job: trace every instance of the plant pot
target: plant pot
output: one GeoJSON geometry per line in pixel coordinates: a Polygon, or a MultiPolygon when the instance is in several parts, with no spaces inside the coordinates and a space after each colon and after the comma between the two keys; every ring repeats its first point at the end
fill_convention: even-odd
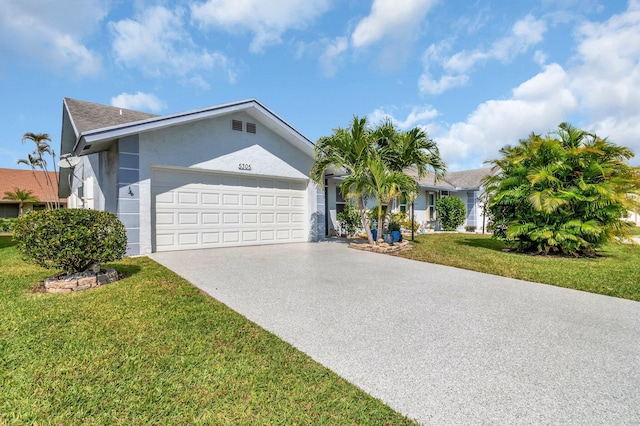
{"type": "Polygon", "coordinates": [[[371,230],[371,231],[373,238],[374,242],[377,241],[377,230],[373,229],[375,230],[371,230]]]}
{"type": "Polygon", "coordinates": [[[393,242],[398,242],[402,241],[402,236],[400,231],[391,231],[391,233],[393,237],[393,242]]]}
{"type": "Polygon", "coordinates": [[[394,239],[393,235],[391,234],[383,234],[383,238],[384,242],[390,245],[393,245],[394,239]]]}

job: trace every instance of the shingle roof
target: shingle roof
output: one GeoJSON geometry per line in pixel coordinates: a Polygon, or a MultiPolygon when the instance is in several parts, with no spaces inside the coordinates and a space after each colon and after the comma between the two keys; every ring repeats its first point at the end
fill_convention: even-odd
{"type": "Polygon", "coordinates": [[[455,188],[466,189],[476,189],[481,187],[484,178],[492,174],[492,168],[481,168],[477,169],[467,170],[455,172],[450,172],[446,174],[444,179],[455,188]]]}
{"type": "Polygon", "coordinates": [[[151,118],[158,117],[158,115],[132,110],[89,102],[68,98],[64,98],[64,102],[66,103],[69,113],[78,133],[80,133],[91,130],[109,127],[143,120],[151,118]]]}
{"type": "MultiPolygon", "coordinates": [[[[493,172],[491,168],[481,168],[479,169],[468,170],[453,172],[447,172],[443,178],[436,182],[434,173],[430,171],[427,172],[427,176],[419,181],[419,186],[437,188],[447,190],[454,190],[477,189],[482,185],[482,180],[493,172]]],[[[415,169],[410,169],[406,172],[414,176],[417,176],[415,169]]]]}
{"type": "MultiPolygon", "coordinates": [[[[41,171],[35,171],[35,175],[31,170],[14,169],[0,168],[0,202],[4,203],[13,202],[8,200],[3,199],[5,192],[13,192],[15,188],[22,190],[29,190],[42,202],[55,201],[54,191],[57,193],[57,174],[53,172],[48,172],[51,179],[55,186],[54,190],[47,186],[45,172],[41,171]]],[[[60,198],[61,203],[67,200],[64,198],[60,198]]]]}

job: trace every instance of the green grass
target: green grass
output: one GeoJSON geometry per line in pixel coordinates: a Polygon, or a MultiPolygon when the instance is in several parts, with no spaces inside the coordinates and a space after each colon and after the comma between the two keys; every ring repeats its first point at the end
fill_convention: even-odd
{"type": "Polygon", "coordinates": [[[255,425],[272,424],[360,424],[373,425],[413,423],[312,360],[307,356],[196,289],[184,280],[147,258],[127,259],[111,265],[128,276],[124,279],[97,289],[62,295],[31,292],[34,285],[53,272],[31,266],[20,260],[8,237],[0,237],[0,424],[94,425],[189,424],[255,425]]]}
{"type": "Polygon", "coordinates": [[[631,229],[630,234],[633,236],[640,236],[640,226],[636,226],[631,229]]]}
{"type": "Polygon", "coordinates": [[[543,283],[627,299],[640,301],[640,247],[620,245],[608,245],[601,250],[597,258],[574,258],[547,256],[535,256],[502,251],[504,244],[486,235],[446,233],[437,233],[416,236],[413,249],[398,255],[406,258],[456,267],[535,282],[543,283]]]}

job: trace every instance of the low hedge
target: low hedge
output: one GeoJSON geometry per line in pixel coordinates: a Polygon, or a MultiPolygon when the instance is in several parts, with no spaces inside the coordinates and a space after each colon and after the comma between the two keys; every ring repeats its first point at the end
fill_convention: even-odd
{"type": "Polygon", "coordinates": [[[84,209],[60,209],[27,212],[15,220],[13,231],[13,238],[17,241],[19,250],[25,260],[46,268],[62,269],[69,273],[84,271],[93,264],[121,259],[126,251],[127,240],[125,227],[113,213],[84,209]]]}
{"type": "Polygon", "coordinates": [[[0,218],[0,232],[9,232],[12,230],[14,222],[15,222],[16,218],[0,218]]]}

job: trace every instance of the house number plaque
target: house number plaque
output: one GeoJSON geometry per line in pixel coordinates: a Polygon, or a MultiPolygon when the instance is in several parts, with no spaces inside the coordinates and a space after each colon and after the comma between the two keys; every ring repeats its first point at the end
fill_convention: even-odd
{"type": "Polygon", "coordinates": [[[239,163],[238,165],[238,169],[241,170],[251,170],[252,168],[251,164],[247,163],[239,163]]]}

